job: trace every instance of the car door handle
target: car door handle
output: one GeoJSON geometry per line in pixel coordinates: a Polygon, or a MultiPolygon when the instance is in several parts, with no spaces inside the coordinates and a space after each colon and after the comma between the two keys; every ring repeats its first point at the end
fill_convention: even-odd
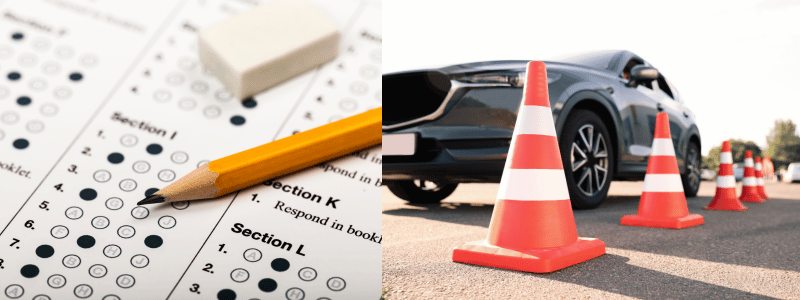
{"type": "Polygon", "coordinates": [[[664,109],[661,103],[658,103],[657,106],[658,111],[660,111],[660,112],[664,110],[664,109]]]}

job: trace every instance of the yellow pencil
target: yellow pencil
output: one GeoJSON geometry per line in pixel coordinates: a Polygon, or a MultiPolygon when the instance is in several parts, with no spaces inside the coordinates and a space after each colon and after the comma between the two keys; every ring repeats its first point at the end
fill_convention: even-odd
{"type": "Polygon", "coordinates": [[[381,143],[382,108],[376,108],[360,114],[328,124],[222,158],[213,161],[200,167],[173,183],[140,201],[137,205],[213,198],[224,195],[273,178],[300,170],[343,155],[381,143]]]}

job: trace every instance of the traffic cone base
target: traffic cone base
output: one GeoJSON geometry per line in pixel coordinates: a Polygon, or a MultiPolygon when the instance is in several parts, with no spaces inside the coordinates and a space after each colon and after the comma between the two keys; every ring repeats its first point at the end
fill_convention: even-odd
{"type": "Polygon", "coordinates": [[[676,229],[682,229],[699,225],[704,224],[704,220],[702,216],[698,214],[690,214],[682,217],[664,218],[654,218],[638,215],[626,215],[621,220],[621,225],[633,226],[657,228],[676,229]]]}
{"type": "Polygon", "coordinates": [[[565,246],[524,250],[513,250],[494,246],[484,241],[469,242],[456,247],[453,252],[452,260],[456,262],[535,273],[548,273],[574,265],[605,254],[605,244],[601,240],[593,238],[579,238],[576,242],[565,246]]]}
{"type": "Polygon", "coordinates": [[[704,209],[709,210],[740,211],[744,211],[748,209],[748,208],[742,205],[736,197],[735,188],[722,188],[718,187],[716,190],[715,196],[706,208],[705,206],[704,209]]]}
{"type": "Polygon", "coordinates": [[[765,203],[764,199],[759,196],[757,192],[757,188],[754,186],[743,186],[742,190],[742,194],[739,199],[740,202],[761,203],[765,203]]]}

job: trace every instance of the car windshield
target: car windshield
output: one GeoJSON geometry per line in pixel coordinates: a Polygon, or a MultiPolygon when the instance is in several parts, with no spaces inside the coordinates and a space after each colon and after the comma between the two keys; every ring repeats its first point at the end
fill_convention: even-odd
{"type": "Polygon", "coordinates": [[[597,69],[605,70],[608,69],[609,65],[612,60],[620,51],[594,51],[592,52],[587,52],[583,53],[566,55],[554,58],[553,61],[558,61],[585,66],[597,69]]]}

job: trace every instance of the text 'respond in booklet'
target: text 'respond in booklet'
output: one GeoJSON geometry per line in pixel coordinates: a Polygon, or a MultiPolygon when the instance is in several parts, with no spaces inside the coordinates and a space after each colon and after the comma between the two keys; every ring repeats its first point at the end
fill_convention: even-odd
{"type": "Polygon", "coordinates": [[[371,148],[213,200],[138,207],[136,202],[194,169],[212,160],[381,106],[381,2],[372,1],[311,1],[340,27],[342,35],[339,58],[244,101],[236,100],[197,60],[197,31],[252,7],[256,1],[224,0],[150,0],[128,1],[8,0],[0,3],[0,205],[0,298],[24,299],[356,299],[380,297],[381,271],[380,184],[380,147],[371,148]]]}

